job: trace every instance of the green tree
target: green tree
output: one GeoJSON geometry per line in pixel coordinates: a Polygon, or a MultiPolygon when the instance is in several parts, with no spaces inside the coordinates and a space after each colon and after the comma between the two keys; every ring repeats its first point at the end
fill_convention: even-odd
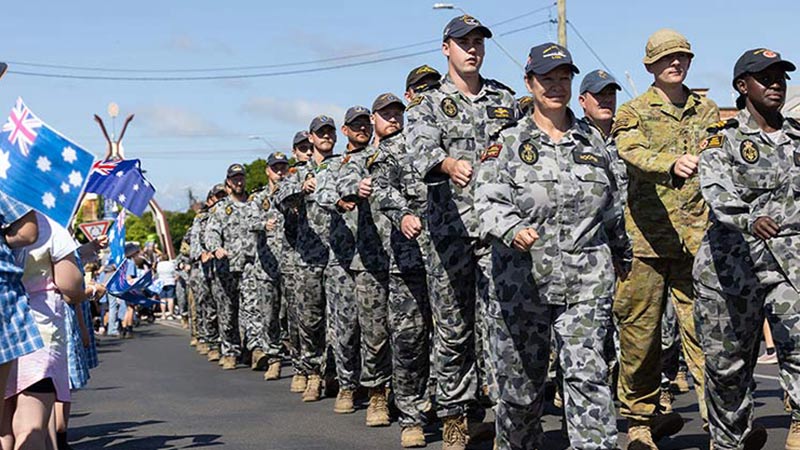
{"type": "Polygon", "coordinates": [[[249,194],[267,185],[268,183],[268,179],[266,172],[267,162],[263,158],[259,158],[248,164],[244,164],[246,175],[246,189],[249,194]]]}

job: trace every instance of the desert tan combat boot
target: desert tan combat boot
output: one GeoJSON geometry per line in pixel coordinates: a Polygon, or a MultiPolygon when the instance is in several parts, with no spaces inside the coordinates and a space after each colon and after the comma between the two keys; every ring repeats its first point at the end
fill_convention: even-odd
{"type": "MultiPolygon", "coordinates": [[[[281,361],[275,361],[270,363],[268,369],[264,375],[264,380],[271,381],[280,379],[281,371],[281,361]]],[[[265,358],[266,360],[266,355],[265,358]]]]}
{"type": "Polygon", "coordinates": [[[252,352],[251,359],[251,370],[263,370],[266,366],[268,362],[267,356],[259,347],[252,352]]]}
{"type": "Polygon", "coordinates": [[[302,400],[305,402],[317,402],[320,398],[321,392],[321,388],[322,380],[320,374],[311,374],[308,378],[306,388],[303,394],[302,400]]]}
{"type": "Polygon", "coordinates": [[[219,350],[214,349],[210,349],[207,355],[207,360],[210,362],[218,361],[222,358],[221,357],[219,350]]]}
{"type": "Polygon", "coordinates": [[[196,347],[198,343],[198,342],[197,338],[192,338],[190,341],[189,345],[192,347],[196,347]]]}
{"type": "Polygon", "coordinates": [[[690,388],[688,381],[687,372],[682,370],[678,371],[675,379],[672,384],[679,393],[685,393],[689,392],[690,388]]]}
{"type": "Polygon", "coordinates": [[[465,415],[456,415],[443,418],[443,426],[442,437],[443,441],[442,450],[465,450],[468,442],[467,425],[467,420],[465,415]]]}
{"type": "Polygon", "coordinates": [[[409,448],[426,447],[426,442],[424,432],[422,427],[418,425],[403,428],[401,432],[401,446],[404,448],[409,448]]]}
{"type": "Polygon", "coordinates": [[[201,355],[206,355],[208,354],[210,350],[207,344],[200,342],[196,347],[197,352],[201,355]]]}
{"type": "Polygon", "coordinates": [[[228,355],[230,356],[225,356],[221,358],[220,363],[222,364],[220,364],[223,370],[232,370],[236,368],[236,356],[232,356],[228,355]]]}
{"type": "Polygon", "coordinates": [[[369,403],[366,414],[366,426],[371,427],[387,426],[390,424],[387,391],[385,387],[377,387],[375,388],[371,388],[369,394],[369,403]]]}
{"type": "Polygon", "coordinates": [[[800,420],[793,420],[790,425],[789,432],[785,445],[785,450],[800,450],[800,420]]]}
{"type": "Polygon", "coordinates": [[[297,393],[302,393],[305,391],[307,383],[307,377],[302,374],[297,373],[293,376],[290,387],[290,392],[297,393]]]}
{"type": "Polygon", "coordinates": [[[335,401],[334,408],[334,412],[338,414],[349,414],[355,412],[353,401],[354,391],[350,389],[341,388],[338,393],[335,401]]]}

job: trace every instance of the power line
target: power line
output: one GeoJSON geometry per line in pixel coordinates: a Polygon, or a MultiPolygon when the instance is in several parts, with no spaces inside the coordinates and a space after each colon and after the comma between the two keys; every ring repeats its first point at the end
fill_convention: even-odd
{"type": "MultiPolygon", "coordinates": [[[[572,23],[571,21],[567,20],[567,23],[572,30],[578,37],[598,61],[608,73],[611,73],[614,78],[618,79],[613,72],[586,40],[572,23]]],[[[623,83],[618,83],[620,86],[629,97],[629,98],[633,98],[633,96],[628,90],[623,83]]]]}
{"type": "MultiPolygon", "coordinates": [[[[49,78],[87,80],[118,81],[167,82],[201,81],[264,78],[334,70],[369,65],[419,56],[441,51],[437,48],[428,50],[358,62],[346,63],[330,66],[317,68],[288,70],[284,71],[246,74],[187,76],[177,76],[173,77],[167,76],[113,76],[64,74],[9,70],[8,73],[18,75],[49,78]]],[[[551,23],[550,19],[500,34],[501,37],[551,23]]]]}
{"type": "MultiPolygon", "coordinates": [[[[38,67],[38,68],[115,73],[200,73],[259,70],[313,65],[371,56],[398,51],[435,43],[441,42],[441,39],[432,39],[414,43],[378,50],[334,57],[311,60],[263,65],[238,66],[210,68],[173,69],[150,69],[116,68],[93,67],[42,63],[22,61],[7,61],[8,65],[17,66],[38,67]]],[[[492,28],[521,19],[555,7],[555,2],[549,5],[488,25],[492,28]]],[[[31,75],[31,72],[22,72],[10,71],[13,73],[31,75]]]]}

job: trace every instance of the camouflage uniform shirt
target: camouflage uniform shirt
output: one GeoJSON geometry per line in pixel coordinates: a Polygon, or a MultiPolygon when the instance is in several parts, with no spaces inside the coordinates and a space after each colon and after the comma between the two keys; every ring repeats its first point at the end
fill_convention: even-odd
{"type": "Polygon", "coordinates": [[[211,252],[221,247],[227,251],[228,269],[233,272],[242,272],[246,264],[254,259],[254,242],[248,231],[248,220],[249,210],[248,203],[234,200],[230,197],[226,197],[218,202],[210,211],[208,223],[206,227],[204,238],[206,248],[211,252]]]}
{"type": "Polygon", "coordinates": [[[273,190],[268,186],[251,194],[248,201],[250,208],[250,214],[248,220],[249,231],[254,234],[255,244],[255,251],[254,260],[268,276],[272,281],[280,278],[280,266],[279,257],[285,251],[283,245],[283,217],[273,205],[273,190]],[[276,221],[275,228],[271,231],[266,229],[267,222],[272,219],[276,221]]]}

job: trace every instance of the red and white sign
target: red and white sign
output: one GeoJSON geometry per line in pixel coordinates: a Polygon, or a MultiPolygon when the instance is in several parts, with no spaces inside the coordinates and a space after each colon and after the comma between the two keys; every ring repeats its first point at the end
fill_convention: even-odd
{"type": "Polygon", "coordinates": [[[78,225],[80,229],[89,240],[94,240],[101,236],[106,234],[111,225],[112,221],[108,220],[104,220],[100,221],[90,222],[83,223],[78,225]]]}

